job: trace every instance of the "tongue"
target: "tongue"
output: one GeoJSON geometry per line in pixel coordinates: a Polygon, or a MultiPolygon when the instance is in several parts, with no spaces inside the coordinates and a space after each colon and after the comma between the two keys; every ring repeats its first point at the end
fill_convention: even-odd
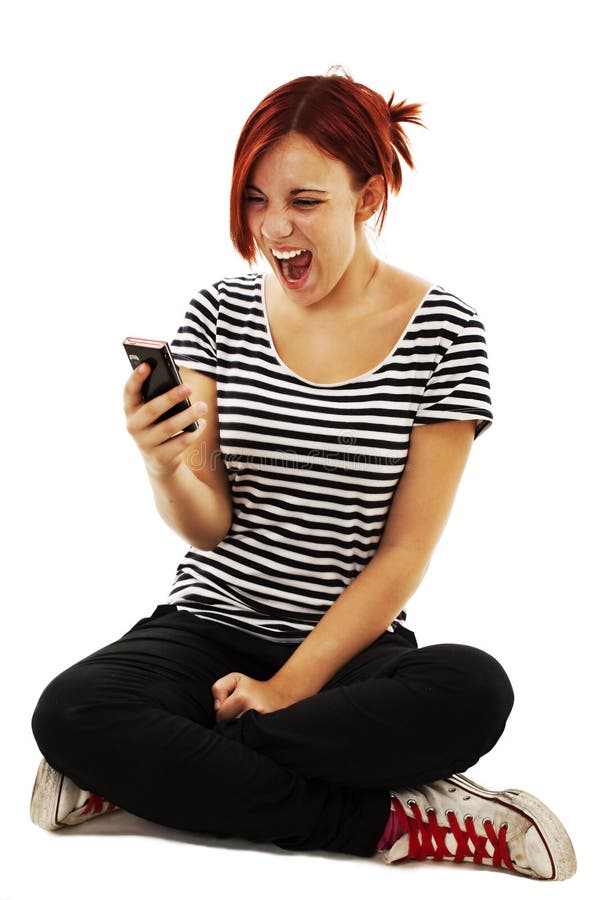
{"type": "Polygon", "coordinates": [[[303,251],[302,253],[292,259],[284,261],[284,273],[286,278],[291,281],[296,281],[300,280],[307,270],[311,263],[312,259],[312,254],[308,251],[303,251]]]}

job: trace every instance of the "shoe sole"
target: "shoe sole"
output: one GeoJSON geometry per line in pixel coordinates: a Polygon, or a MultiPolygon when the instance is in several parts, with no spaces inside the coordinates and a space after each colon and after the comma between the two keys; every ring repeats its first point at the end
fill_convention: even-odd
{"type": "Polygon", "coordinates": [[[51,768],[44,758],[39,766],[32,794],[30,808],[30,814],[32,822],[46,830],[53,831],[65,827],[56,820],[64,778],[65,776],[51,768]]]}
{"type": "Polygon", "coordinates": [[[542,880],[566,880],[575,874],[577,866],[574,848],[564,826],[555,814],[535,796],[518,789],[507,789],[500,791],[490,791],[460,774],[445,779],[450,783],[484,799],[493,800],[518,812],[524,813],[536,828],[545,844],[554,869],[553,875],[542,880]]]}

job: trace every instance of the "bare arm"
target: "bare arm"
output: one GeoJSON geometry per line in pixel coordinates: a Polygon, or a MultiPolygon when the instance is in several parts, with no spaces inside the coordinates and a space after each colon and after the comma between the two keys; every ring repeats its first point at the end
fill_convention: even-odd
{"type": "Polygon", "coordinates": [[[144,460],[158,511],[166,523],[189,543],[202,550],[213,549],[229,531],[232,518],[232,504],[228,478],[220,451],[215,380],[188,369],[180,370],[184,384],[145,404],[141,392],[142,383],[150,371],[139,365],[129,379],[125,388],[124,403],[128,430],[136,442],[144,460]],[[160,423],[155,422],[160,415],[186,396],[193,402],[191,408],[160,423]],[[183,433],[184,428],[195,420],[199,422],[199,431],[183,433]]]}
{"type": "Polygon", "coordinates": [[[474,437],[474,421],[468,420],[431,424],[413,429],[406,468],[393,500],[383,536],[374,556],[363,570],[336,600],[312,631],[270,681],[277,694],[293,702],[316,693],[348,661],[380,636],[398,614],[421,582],[435,547],[448,519],[474,437]]]}
{"type": "Polygon", "coordinates": [[[223,496],[201,480],[196,478],[194,473],[183,463],[169,476],[149,475],[157,509],[165,522],[188,543],[201,550],[213,550],[229,531],[232,518],[230,507],[223,496]]]}

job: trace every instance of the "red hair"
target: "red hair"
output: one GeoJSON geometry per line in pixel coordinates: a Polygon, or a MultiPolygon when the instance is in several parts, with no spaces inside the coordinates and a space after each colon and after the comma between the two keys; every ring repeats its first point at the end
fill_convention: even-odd
{"type": "Polygon", "coordinates": [[[354,175],[357,189],[374,175],[382,175],[385,183],[385,198],[377,220],[379,233],[385,220],[389,190],[397,194],[402,184],[401,158],[410,168],[414,167],[408,141],[400,123],[407,122],[422,125],[420,120],[421,104],[394,103],[394,93],[387,103],[382,96],[346,75],[303,76],[287,83],[268,94],[255,109],[244,125],[235,151],[230,200],[230,230],[233,244],[244,259],[250,263],[256,260],[256,247],[246,220],[244,198],[246,185],[252,168],[263,153],[288,134],[295,133],[306,137],[325,153],[345,163],[354,175]]]}

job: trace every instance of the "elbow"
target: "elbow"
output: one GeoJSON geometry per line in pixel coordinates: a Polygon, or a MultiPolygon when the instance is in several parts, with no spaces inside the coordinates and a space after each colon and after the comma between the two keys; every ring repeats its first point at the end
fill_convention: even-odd
{"type": "Polygon", "coordinates": [[[375,555],[395,569],[414,573],[422,578],[429,567],[432,556],[432,552],[428,549],[420,547],[403,544],[401,545],[392,545],[380,546],[375,555]]]}
{"type": "Polygon", "coordinates": [[[205,552],[209,552],[213,551],[220,545],[230,532],[233,519],[233,513],[231,506],[223,510],[223,515],[215,518],[211,524],[212,526],[209,533],[205,532],[198,536],[198,542],[193,544],[199,549],[205,552]]]}

